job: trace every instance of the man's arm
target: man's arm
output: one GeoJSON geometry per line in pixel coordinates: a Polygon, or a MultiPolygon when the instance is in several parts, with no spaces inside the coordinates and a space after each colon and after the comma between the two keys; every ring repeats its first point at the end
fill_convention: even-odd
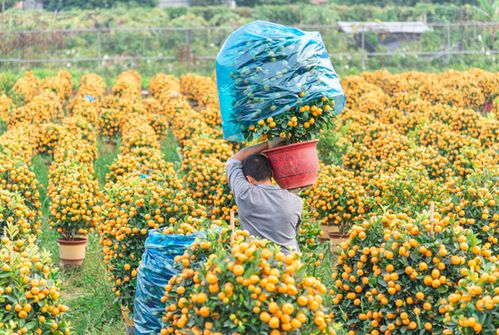
{"type": "Polygon", "coordinates": [[[270,147],[269,146],[268,142],[264,142],[259,144],[244,148],[231,157],[230,159],[237,160],[242,162],[243,161],[250,156],[256,154],[260,153],[265,150],[266,150],[270,147]]]}
{"type": "Polygon", "coordinates": [[[238,198],[243,196],[250,190],[252,186],[244,175],[242,171],[242,162],[250,156],[254,154],[257,154],[267,149],[268,149],[269,145],[265,142],[250,147],[244,148],[228,159],[226,166],[226,172],[229,185],[235,197],[238,198]]]}

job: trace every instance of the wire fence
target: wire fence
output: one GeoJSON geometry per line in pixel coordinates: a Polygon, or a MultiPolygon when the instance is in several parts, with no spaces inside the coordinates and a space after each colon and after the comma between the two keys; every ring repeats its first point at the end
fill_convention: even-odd
{"type": "MultiPolygon", "coordinates": [[[[151,62],[164,61],[195,65],[206,62],[212,62],[227,36],[237,27],[207,27],[193,28],[149,27],[147,28],[120,28],[72,29],[15,31],[0,33],[0,67],[11,66],[17,64],[41,64],[54,63],[75,64],[84,63],[88,66],[103,66],[128,62],[151,62]]],[[[426,24],[429,28],[424,33],[406,26],[403,32],[391,31],[366,31],[362,29],[348,33],[343,32],[339,25],[300,26],[301,29],[320,31],[335,66],[356,67],[362,70],[382,66],[402,66],[417,63],[447,64],[458,59],[473,63],[480,62],[496,64],[496,56],[499,52],[499,40],[497,36],[499,22],[467,22],[465,23],[440,23],[426,24]]]]}

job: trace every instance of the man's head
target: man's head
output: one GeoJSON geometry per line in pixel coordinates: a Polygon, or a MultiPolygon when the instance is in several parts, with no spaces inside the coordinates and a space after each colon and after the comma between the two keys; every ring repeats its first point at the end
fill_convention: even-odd
{"type": "Polygon", "coordinates": [[[243,173],[249,182],[254,185],[261,184],[267,184],[271,182],[272,173],[272,169],[269,160],[264,156],[259,154],[255,154],[250,156],[243,161],[242,165],[242,169],[243,173]]]}

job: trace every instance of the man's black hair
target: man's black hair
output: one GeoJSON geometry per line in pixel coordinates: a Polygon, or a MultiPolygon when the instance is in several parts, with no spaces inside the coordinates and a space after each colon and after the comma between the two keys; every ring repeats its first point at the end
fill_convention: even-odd
{"type": "Polygon", "coordinates": [[[272,178],[272,169],[269,160],[265,156],[258,154],[254,154],[245,159],[242,164],[242,171],[245,176],[250,176],[259,182],[272,178]]]}

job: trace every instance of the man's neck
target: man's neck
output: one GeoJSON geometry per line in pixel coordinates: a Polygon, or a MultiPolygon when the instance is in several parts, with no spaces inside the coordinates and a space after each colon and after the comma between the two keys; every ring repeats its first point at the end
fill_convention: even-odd
{"type": "Polygon", "coordinates": [[[272,181],[270,180],[264,180],[266,181],[257,182],[256,185],[272,185],[272,181]]]}

